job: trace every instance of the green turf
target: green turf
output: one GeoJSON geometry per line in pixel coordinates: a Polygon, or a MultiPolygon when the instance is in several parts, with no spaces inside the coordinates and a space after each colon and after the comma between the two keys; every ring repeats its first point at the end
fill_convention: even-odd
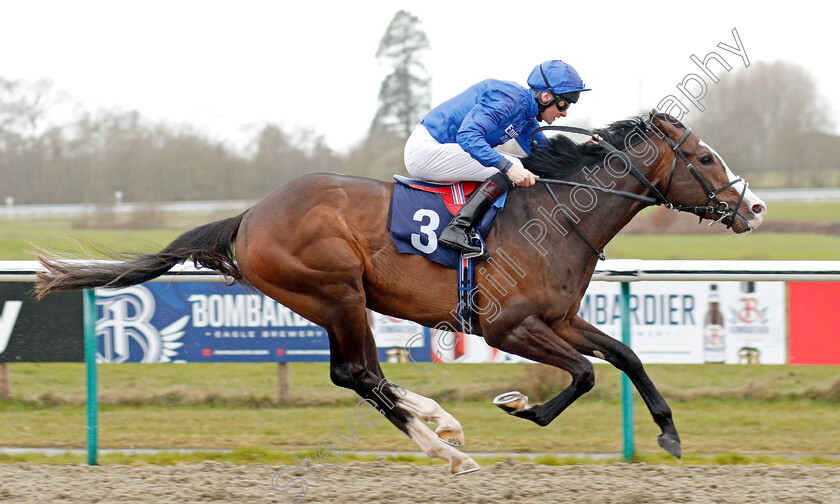
{"type": "Polygon", "coordinates": [[[100,258],[105,257],[98,248],[103,247],[106,251],[125,252],[139,251],[146,252],[159,250],[178,235],[180,231],[160,229],[75,229],[70,221],[29,220],[16,220],[14,221],[0,221],[0,259],[5,260],[32,260],[39,249],[44,249],[62,254],[70,254],[79,256],[100,258]]]}
{"type": "MultiPolygon", "coordinates": [[[[273,450],[310,451],[322,440],[332,439],[343,449],[358,451],[419,451],[413,443],[384,419],[375,426],[362,425],[354,415],[354,405],[264,409],[197,406],[165,407],[102,406],[100,413],[100,447],[105,448],[143,448],[168,449],[192,448],[229,449],[252,446],[273,450]],[[359,439],[354,443],[336,436],[335,431],[349,433],[352,424],[359,439]]],[[[837,403],[811,400],[783,401],[735,400],[724,401],[708,399],[672,404],[675,422],[682,436],[684,452],[698,456],[735,452],[764,452],[803,453],[817,456],[836,455],[840,434],[836,428],[840,418],[837,403]]],[[[548,427],[544,428],[505,414],[490,404],[489,400],[440,404],[464,425],[469,452],[616,453],[622,450],[621,409],[618,401],[584,400],[572,406],[548,427]]],[[[0,436],[0,445],[9,446],[83,448],[85,444],[85,410],[83,406],[58,406],[37,410],[3,407],[0,411],[5,433],[0,436]]],[[[636,400],[636,447],[639,452],[656,454],[658,430],[641,402],[636,400]]]]}
{"type": "MultiPolygon", "coordinates": [[[[691,235],[619,235],[606,247],[606,254],[610,258],[667,259],[762,260],[840,260],[840,236],[797,233],[765,233],[757,232],[746,236],[733,236],[729,234],[691,235]]],[[[47,249],[58,253],[100,258],[105,256],[99,249],[116,252],[153,252],[161,249],[178,235],[180,231],[168,230],[68,230],[32,224],[20,228],[7,222],[0,222],[0,258],[7,260],[33,260],[38,248],[47,249]]]]}
{"type": "Polygon", "coordinates": [[[840,260],[840,236],[817,234],[791,233],[765,233],[758,232],[743,236],[731,236],[726,234],[698,235],[620,235],[607,245],[605,252],[608,258],[628,258],[660,260],[834,260],[840,260]]]}
{"type": "Polygon", "coordinates": [[[840,221],[840,203],[785,203],[779,202],[768,205],[772,210],[768,215],[768,219],[775,221],[796,221],[819,222],[836,222],[840,221]]]}
{"type": "MultiPolygon", "coordinates": [[[[148,252],[160,250],[182,231],[224,216],[219,214],[180,216],[166,216],[153,214],[115,222],[111,220],[52,218],[8,220],[0,221],[0,259],[11,260],[33,259],[32,251],[39,247],[72,254],[102,257],[93,244],[101,245],[107,250],[122,252],[148,252]]],[[[786,233],[765,233],[760,230],[745,236],[733,236],[729,233],[692,235],[619,235],[607,248],[608,256],[614,258],[666,259],[705,259],[840,260],[840,237],[833,235],[786,233]]],[[[768,213],[768,221],[840,222],[840,203],[774,203],[768,213]]]]}
{"type": "MultiPolygon", "coordinates": [[[[118,364],[98,366],[100,402],[116,406],[218,406],[242,408],[271,408],[277,406],[277,364],[264,363],[118,364]]],[[[690,401],[704,398],[774,400],[840,400],[840,391],[831,388],[840,382],[840,368],[832,366],[800,366],[766,365],[757,366],[659,365],[650,364],[646,369],[662,392],[673,401],[690,401]]],[[[426,372],[408,365],[383,363],[383,368],[391,382],[443,401],[480,401],[511,388],[519,389],[536,400],[545,400],[568,383],[568,374],[557,369],[540,365],[513,364],[501,366],[496,364],[438,365],[426,372]]],[[[85,372],[83,363],[12,363],[11,367],[13,403],[30,408],[45,408],[64,405],[82,405],[85,401],[85,372]]],[[[354,404],[359,398],[351,391],[334,386],[330,381],[328,363],[291,363],[292,391],[286,406],[330,406],[354,404]]],[[[602,363],[595,365],[598,378],[596,388],[583,397],[617,401],[620,396],[620,374],[614,367],[602,363]]]]}
{"type": "MultiPolygon", "coordinates": [[[[329,383],[327,364],[294,364],[292,370],[294,407],[275,403],[276,365],[264,364],[232,364],[100,365],[101,394],[105,402],[99,414],[101,448],[174,448],[237,449],[252,447],[277,453],[312,451],[319,441],[335,437],[334,431],[348,432],[348,416],[358,435],[358,443],[338,439],[339,446],[349,451],[419,451],[404,435],[384,420],[373,426],[363,425],[353,416],[358,397],[329,383]],[[189,397],[159,392],[174,388],[190,393],[189,397]]],[[[683,452],[694,459],[725,457],[747,451],[746,460],[779,452],[826,458],[837,454],[840,443],[840,368],[828,366],[779,366],[651,365],[648,372],[670,404],[683,440],[683,452]]],[[[395,383],[436,399],[463,423],[470,452],[487,453],[541,452],[554,453],[614,453],[622,451],[619,372],[607,365],[596,365],[597,386],[545,429],[505,414],[489,402],[495,394],[514,389],[525,391],[535,402],[541,400],[539,385],[547,383],[553,395],[565,385],[565,375],[537,365],[440,365],[425,373],[407,365],[385,364],[385,373],[395,383]]],[[[0,405],[0,446],[84,448],[85,444],[84,372],[80,364],[13,364],[12,369],[14,400],[0,405]]],[[[660,451],[656,444],[657,429],[639,396],[635,397],[636,446],[641,456],[656,459],[660,451]]],[[[195,457],[203,455],[161,456],[159,462],[195,457]]],[[[211,458],[228,460],[227,455],[215,453],[211,458]]],[[[232,454],[230,461],[250,460],[232,454]]]]}

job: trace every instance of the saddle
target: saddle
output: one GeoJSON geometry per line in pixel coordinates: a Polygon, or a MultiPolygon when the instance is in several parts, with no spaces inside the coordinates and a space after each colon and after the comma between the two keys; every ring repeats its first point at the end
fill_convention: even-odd
{"type": "Polygon", "coordinates": [[[447,209],[454,217],[472,193],[479,186],[478,182],[470,181],[464,181],[452,184],[431,182],[395,174],[394,178],[396,182],[414,189],[427,192],[434,194],[440,194],[447,209]]]}
{"type": "MultiPolygon", "coordinates": [[[[398,252],[422,255],[439,264],[458,271],[458,305],[455,311],[461,332],[472,332],[473,314],[470,299],[473,283],[473,268],[475,260],[463,257],[460,252],[438,244],[437,236],[466,202],[468,197],[478,186],[477,182],[465,181],[452,184],[441,184],[423,181],[394,174],[395,181],[388,219],[390,234],[398,252]]],[[[476,228],[480,238],[491,230],[498,212],[503,208],[506,198],[503,194],[486,213],[476,228]]]]}
{"type": "MultiPolygon", "coordinates": [[[[395,180],[388,220],[388,228],[398,252],[422,255],[433,261],[452,269],[459,268],[460,255],[458,251],[439,245],[437,239],[439,234],[466,202],[469,196],[478,186],[478,182],[466,181],[450,184],[441,184],[423,181],[399,175],[394,175],[395,180]]],[[[505,197],[504,194],[485,215],[476,228],[480,236],[484,236],[491,229],[497,214],[504,207],[505,197]]]]}

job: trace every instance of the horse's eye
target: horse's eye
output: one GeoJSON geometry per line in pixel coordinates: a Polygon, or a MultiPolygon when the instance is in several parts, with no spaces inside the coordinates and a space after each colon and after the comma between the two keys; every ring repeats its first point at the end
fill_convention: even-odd
{"type": "Polygon", "coordinates": [[[708,154],[706,155],[705,155],[700,158],[700,162],[704,165],[708,165],[713,164],[714,160],[713,156],[712,156],[708,154]]]}

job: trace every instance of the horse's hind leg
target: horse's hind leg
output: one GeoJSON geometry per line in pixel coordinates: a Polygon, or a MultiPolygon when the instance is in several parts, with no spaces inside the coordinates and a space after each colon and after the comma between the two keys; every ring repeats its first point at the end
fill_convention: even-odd
{"type": "MultiPolygon", "coordinates": [[[[435,432],[442,441],[453,446],[462,447],[465,443],[465,436],[461,425],[456,418],[442,408],[436,401],[406,389],[401,387],[395,403],[426,422],[432,423],[437,426],[435,432]]],[[[385,378],[378,361],[378,354],[373,336],[369,331],[365,341],[365,348],[367,361],[372,370],[382,379],[385,378]]]]}
{"type": "Polygon", "coordinates": [[[442,441],[452,446],[461,447],[465,445],[465,436],[461,425],[456,418],[446,411],[434,400],[405,389],[405,394],[396,403],[401,406],[426,422],[432,423],[437,426],[435,432],[442,441]]]}
{"type": "Polygon", "coordinates": [[[563,334],[564,339],[572,346],[584,355],[593,356],[606,361],[625,373],[632,382],[645,402],[653,418],[662,431],[658,438],[659,445],[677,458],[681,458],[681,442],[672,418],[671,409],[650,379],[637,355],[625,344],[603,333],[580,317],[575,317],[569,323],[563,334]]]}
{"type": "Polygon", "coordinates": [[[367,318],[365,288],[363,282],[365,265],[370,263],[363,246],[339,209],[347,205],[345,189],[327,180],[324,191],[330,193],[330,198],[323,197],[317,202],[301,199],[304,193],[290,194],[282,200],[255,206],[242,222],[237,238],[236,257],[240,269],[256,288],[304,317],[325,328],[329,336],[331,357],[330,376],[335,384],[353,390],[374,406],[397,427],[404,432],[430,457],[446,460],[452,473],[456,474],[478,469],[478,464],[468,456],[442,441],[420,420],[416,418],[398,402],[402,398],[401,389],[386,381],[380,367],[367,318]],[[301,223],[288,230],[279,229],[276,222],[284,220],[301,223]]]}
{"type": "Polygon", "coordinates": [[[376,357],[375,348],[371,349],[373,337],[368,324],[366,311],[363,306],[356,308],[348,308],[334,314],[334,323],[327,324],[326,328],[330,338],[331,354],[331,366],[330,375],[334,384],[353,390],[366,400],[374,404],[381,413],[408,436],[431,458],[438,458],[448,461],[451,474],[461,474],[476,470],[480,467],[473,459],[445,443],[418,419],[411,415],[405,404],[412,404],[411,400],[404,400],[410,393],[397,385],[390,383],[385,379],[376,357]]]}

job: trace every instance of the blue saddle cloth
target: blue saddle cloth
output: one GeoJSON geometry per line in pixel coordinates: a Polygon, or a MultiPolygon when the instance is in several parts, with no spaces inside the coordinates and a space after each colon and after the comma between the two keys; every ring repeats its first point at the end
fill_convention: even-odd
{"type": "MultiPolygon", "coordinates": [[[[388,225],[391,237],[398,252],[422,255],[437,263],[452,269],[457,269],[461,258],[460,252],[439,244],[438,239],[439,234],[454,216],[453,212],[460,208],[466,200],[462,183],[457,183],[450,186],[426,183],[403,177],[395,176],[396,181],[392,196],[388,225]]],[[[502,195],[487,212],[477,227],[478,232],[483,236],[490,230],[497,214],[503,207],[507,195],[502,195]]]]}

